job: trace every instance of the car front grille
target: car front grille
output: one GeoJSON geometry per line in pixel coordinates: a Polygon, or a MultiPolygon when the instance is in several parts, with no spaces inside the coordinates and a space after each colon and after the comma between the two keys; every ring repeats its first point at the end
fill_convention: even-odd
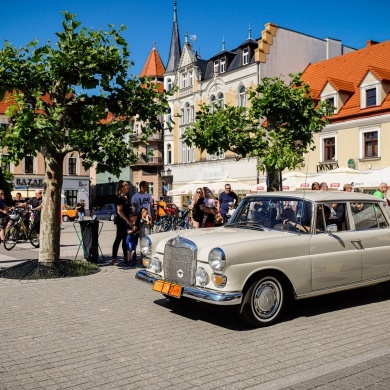
{"type": "Polygon", "coordinates": [[[164,279],[185,286],[191,286],[195,285],[195,278],[196,258],[197,250],[196,246],[193,242],[178,236],[168,241],[165,247],[164,254],[163,268],[164,272],[164,279]]]}

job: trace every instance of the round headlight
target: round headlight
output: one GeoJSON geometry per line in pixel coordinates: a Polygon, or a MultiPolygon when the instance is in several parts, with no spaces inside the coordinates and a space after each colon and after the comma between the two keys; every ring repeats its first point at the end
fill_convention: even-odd
{"type": "Polygon", "coordinates": [[[200,267],[196,270],[196,280],[199,285],[203,286],[207,284],[208,282],[208,275],[204,268],[200,267]]]}
{"type": "Polygon", "coordinates": [[[162,269],[160,260],[156,257],[152,257],[154,258],[150,261],[150,267],[153,271],[157,273],[161,272],[161,268],[162,269]]]}
{"type": "Polygon", "coordinates": [[[149,256],[151,255],[151,251],[152,245],[150,238],[147,236],[145,236],[141,238],[140,243],[140,249],[141,253],[145,256],[149,256]]]}
{"type": "Polygon", "coordinates": [[[226,264],[226,258],[225,254],[221,248],[215,248],[210,251],[209,256],[209,263],[210,267],[214,270],[220,271],[224,269],[226,264]]]}

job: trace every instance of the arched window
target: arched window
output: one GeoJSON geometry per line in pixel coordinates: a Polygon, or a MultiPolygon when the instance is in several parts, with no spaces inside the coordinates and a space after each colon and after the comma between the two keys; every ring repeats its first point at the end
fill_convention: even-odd
{"type": "Polygon", "coordinates": [[[191,111],[189,103],[186,103],[185,108],[185,123],[187,124],[191,123],[191,111]]]}
{"type": "Polygon", "coordinates": [[[223,93],[219,93],[218,97],[218,101],[221,108],[224,108],[224,95],[223,93]]]}
{"type": "Polygon", "coordinates": [[[244,86],[243,85],[240,89],[239,94],[239,106],[244,107],[246,107],[246,90],[244,86]]]}

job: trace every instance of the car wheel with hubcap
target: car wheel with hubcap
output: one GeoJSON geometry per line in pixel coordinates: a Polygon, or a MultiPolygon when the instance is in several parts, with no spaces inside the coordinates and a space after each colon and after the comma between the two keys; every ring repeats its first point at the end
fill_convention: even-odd
{"type": "Polygon", "coordinates": [[[91,217],[92,220],[96,220],[97,218],[97,216],[93,214],[91,217]]]}
{"type": "Polygon", "coordinates": [[[249,288],[244,296],[242,303],[239,307],[239,315],[241,319],[251,326],[256,327],[260,327],[272,325],[278,321],[284,307],[286,298],[283,285],[279,278],[274,276],[262,276],[255,280],[249,288]]]}
{"type": "Polygon", "coordinates": [[[63,222],[68,222],[69,221],[69,217],[67,215],[63,215],[62,218],[63,222]]]}
{"type": "Polygon", "coordinates": [[[109,219],[110,221],[114,221],[115,217],[114,215],[110,215],[109,219]]]}

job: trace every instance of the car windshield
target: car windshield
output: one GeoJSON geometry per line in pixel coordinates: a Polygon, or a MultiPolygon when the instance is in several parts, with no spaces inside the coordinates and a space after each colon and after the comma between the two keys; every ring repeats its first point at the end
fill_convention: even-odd
{"type": "Polygon", "coordinates": [[[297,198],[287,197],[267,197],[247,197],[243,199],[231,217],[226,227],[234,227],[264,230],[268,229],[287,230],[290,225],[293,226],[297,223],[302,226],[310,226],[313,213],[313,204],[309,201],[297,198]]]}

